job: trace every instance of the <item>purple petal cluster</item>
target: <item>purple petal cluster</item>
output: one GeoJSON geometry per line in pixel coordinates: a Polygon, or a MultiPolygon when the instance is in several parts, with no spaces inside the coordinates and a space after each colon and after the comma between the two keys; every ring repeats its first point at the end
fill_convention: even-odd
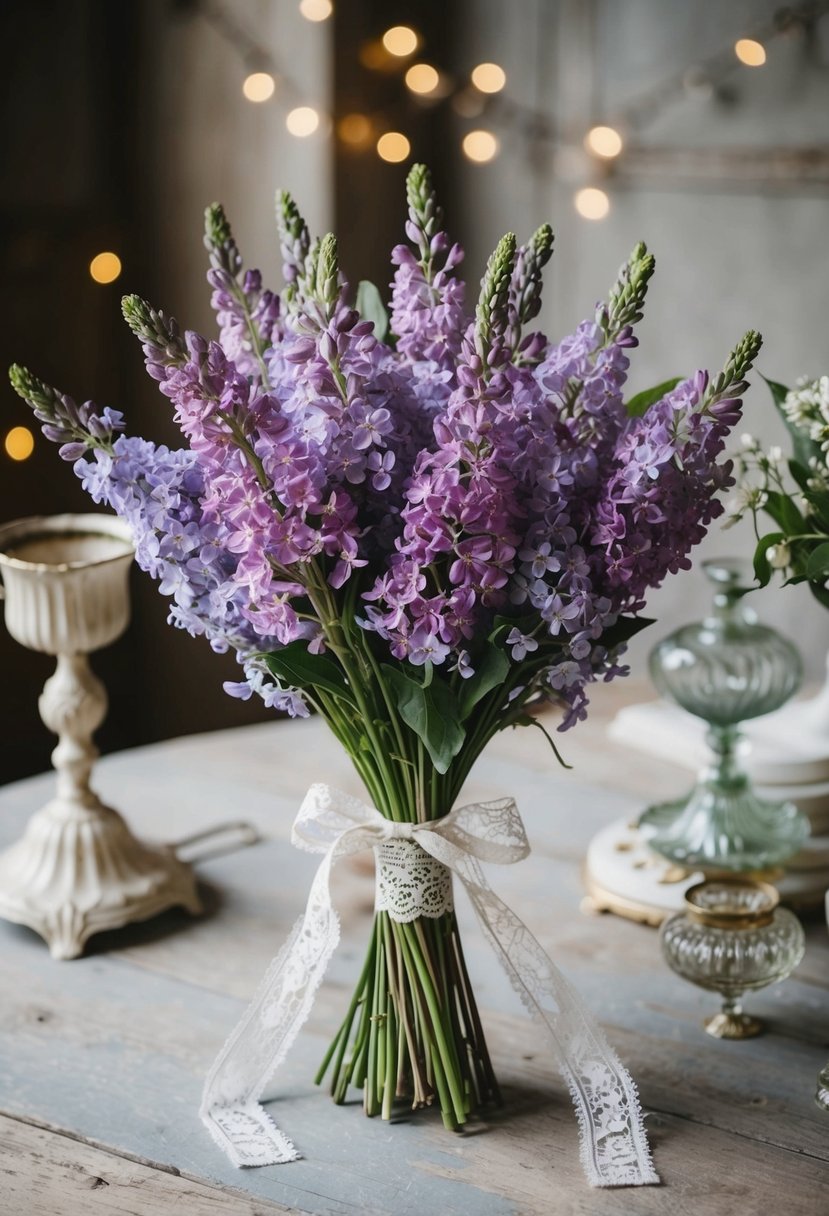
{"type": "Polygon", "coordinates": [[[110,504],[134,529],[138,559],[171,602],[172,623],[238,655],[246,679],[227,686],[233,696],[257,695],[292,714],[308,712],[300,696],[268,675],[259,656],[296,643],[313,653],[341,647],[343,627],[362,629],[368,647],[430,677],[436,667],[457,687],[475,675],[487,645],[500,646],[509,661],[505,707],[543,695],[565,704],[564,727],[585,716],[589,682],[622,674],[610,629],[643,607],[648,590],[689,563],[687,555],[722,509],[715,495],[730,483],[730,466],[721,456],[759,339],[749,334],[718,379],[697,372],[634,417],[624,404],[625,383],[653,260],[640,245],[621,271],[607,302],[558,344],[527,328],[539,312],[542,269],[552,254],[552,232],[545,224],[522,247],[508,234],[489,261],[473,317],[465,311],[460,249],[445,233],[427,171],[417,165],[408,180],[407,244],[395,248],[389,337],[353,306],[331,235],[314,242],[289,195],[279,195],[276,208],[287,285],[280,296],[264,288],[258,271],[246,270],[221,207],[207,208],[205,240],[219,340],[188,331],[135,296],[124,300],[124,315],[143,346],[147,370],[171,405],[188,447],[175,451],[123,435],[121,414],[75,403],[16,368],[11,377],[96,501],[110,504]]]}

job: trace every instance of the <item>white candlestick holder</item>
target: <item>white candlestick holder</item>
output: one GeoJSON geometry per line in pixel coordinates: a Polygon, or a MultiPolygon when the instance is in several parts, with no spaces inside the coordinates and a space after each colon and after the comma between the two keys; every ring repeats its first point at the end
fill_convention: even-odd
{"type": "Polygon", "coordinates": [[[89,667],[87,654],[110,644],[124,632],[129,620],[128,576],[134,553],[128,526],[112,515],[86,514],[26,518],[0,527],[0,560],[7,629],[22,646],[58,657],[56,670],[47,682],[38,703],[42,720],[60,740],[51,757],[57,773],[56,797],[32,816],[23,838],[0,854],[0,916],[39,932],[57,960],[79,957],[90,935],[150,917],[177,904],[196,914],[201,910],[193,869],[178,858],[172,847],[156,846],[137,840],[118,811],[104,805],[89,784],[98,753],[91,736],[106,718],[107,692],[89,667]]]}

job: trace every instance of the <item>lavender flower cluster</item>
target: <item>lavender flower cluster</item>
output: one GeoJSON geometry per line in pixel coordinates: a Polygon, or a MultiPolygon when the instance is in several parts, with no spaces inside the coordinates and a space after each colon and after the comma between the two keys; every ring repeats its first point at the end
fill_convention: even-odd
{"type": "Polygon", "coordinates": [[[314,241],[289,195],[278,194],[277,211],[286,286],[280,296],[264,289],[259,271],[246,271],[221,206],[207,208],[205,238],[220,339],[180,332],[174,321],[136,297],[124,299],[124,316],[143,346],[147,370],[170,401],[188,446],[177,452],[123,435],[119,413],[76,404],[18,367],[11,376],[96,502],[106,502],[133,525],[139,562],[172,601],[171,620],[219,649],[234,648],[247,679],[226,687],[235,695],[259,694],[292,714],[307,712],[297,688],[267,675],[260,656],[299,643],[313,655],[334,648],[343,621],[353,622],[379,654],[461,683],[476,673],[486,639],[496,639],[511,661],[513,694],[539,692],[565,703],[564,727],[585,716],[589,681],[618,674],[619,624],[643,608],[647,591],[689,564],[688,553],[722,509],[715,494],[731,483],[731,465],[720,460],[760,338],[749,332],[713,383],[704,372],[625,404],[623,388],[654,260],[642,244],[633,251],[605,305],[557,345],[529,327],[540,309],[541,274],[553,251],[552,231],[544,224],[523,247],[505,236],[489,260],[473,315],[466,311],[461,251],[445,234],[428,171],[416,165],[407,182],[409,243],[395,248],[390,317],[361,315],[340,272],[334,236],[314,241]]]}

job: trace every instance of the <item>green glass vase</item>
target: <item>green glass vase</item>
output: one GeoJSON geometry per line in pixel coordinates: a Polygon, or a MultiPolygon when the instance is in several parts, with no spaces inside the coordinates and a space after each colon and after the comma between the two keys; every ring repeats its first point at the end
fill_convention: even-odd
{"type": "Polygon", "coordinates": [[[703,562],[704,572],[715,587],[713,610],[701,622],[681,627],[657,645],[650,656],[650,673],[659,692],[707,723],[711,760],[689,795],[677,801],[651,806],[638,821],[651,848],[674,863],[705,871],[752,871],[777,866],[798,852],[809,833],[808,819],[791,803],[770,801],[758,796],[739,760],[740,723],[778,709],[795,693],[802,679],[802,665],[796,648],[776,631],[760,623],[743,598],[751,582],[749,570],[738,558],[703,562]]]}

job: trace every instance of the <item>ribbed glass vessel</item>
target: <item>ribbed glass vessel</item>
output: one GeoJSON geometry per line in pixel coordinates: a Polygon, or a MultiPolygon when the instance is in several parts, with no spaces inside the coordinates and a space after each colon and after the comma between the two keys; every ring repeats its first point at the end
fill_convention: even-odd
{"type": "Polygon", "coordinates": [[[656,646],[650,657],[650,672],[658,691],[707,723],[712,760],[687,798],[650,807],[639,820],[651,848],[675,863],[705,870],[759,870],[780,864],[797,852],[810,832],[807,818],[792,804],[772,802],[758,797],[738,760],[739,724],[777,709],[793,695],[802,680],[802,664],[794,646],[774,630],[760,623],[743,598],[751,580],[747,566],[736,558],[705,562],[702,567],[715,588],[713,610],[703,621],[680,628],[656,646]]]}
{"type": "Polygon", "coordinates": [[[798,920],[791,912],[778,906],[778,893],[768,884],[734,876],[696,884],[686,893],[686,909],[664,923],[660,936],[663,954],[672,970],[695,985],[722,994],[722,1011],[706,1021],[706,1032],[718,1038],[744,1038],[754,1036],[762,1030],[762,1022],[742,1012],[740,1000],[745,992],[759,989],[786,978],[802,959],[804,951],[804,933],[798,920]]]}

